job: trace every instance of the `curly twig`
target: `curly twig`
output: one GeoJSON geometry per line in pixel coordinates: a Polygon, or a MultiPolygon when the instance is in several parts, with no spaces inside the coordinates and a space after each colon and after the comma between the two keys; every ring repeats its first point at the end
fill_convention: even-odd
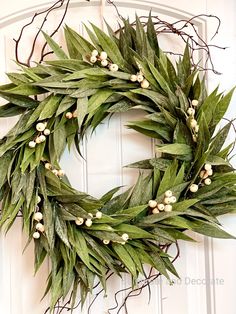
{"type": "MultiPolygon", "coordinates": [[[[65,1],[66,0],[60,0],[55,2],[52,6],[40,12],[36,12],[32,18],[31,21],[26,24],[22,27],[18,38],[14,39],[15,43],[15,57],[17,62],[22,65],[29,67],[36,48],[36,44],[39,36],[44,27],[49,15],[55,10],[60,8],[64,5],[65,1]],[[28,57],[26,62],[20,60],[19,55],[19,46],[24,34],[25,30],[32,25],[35,21],[36,17],[40,16],[44,16],[43,20],[33,40],[31,49],[28,57]]],[[[55,34],[60,28],[65,18],[68,8],[70,1],[71,0],[67,0],[66,2],[66,6],[62,17],[58,25],[54,31],[50,35],[52,38],[55,34]]],[[[48,53],[46,55],[44,52],[47,45],[47,43],[45,43],[42,48],[41,53],[40,61],[38,62],[42,62],[44,58],[48,53]]]]}
{"type": "MultiPolygon", "coordinates": [[[[152,18],[155,28],[157,36],[161,34],[166,34],[175,35],[181,38],[182,41],[189,46],[192,66],[197,69],[201,71],[212,71],[216,74],[220,74],[215,68],[212,58],[211,51],[214,48],[221,49],[225,50],[228,47],[223,47],[213,44],[208,44],[204,39],[199,33],[197,28],[195,25],[195,21],[199,18],[214,18],[217,22],[216,30],[214,32],[210,40],[211,40],[218,34],[221,24],[220,18],[214,15],[208,14],[199,14],[188,19],[180,19],[172,23],[161,19],[157,16],[152,16],[152,18]],[[201,51],[205,54],[205,61],[203,67],[194,61],[194,53],[201,51]],[[209,67],[207,66],[209,63],[209,67]]],[[[146,27],[147,25],[149,16],[139,16],[140,20],[143,26],[146,27]]],[[[174,55],[178,55],[183,56],[183,54],[172,51],[163,51],[166,53],[174,55]]],[[[120,27],[114,32],[117,34],[125,27],[120,27]]],[[[135,26],[137,21],[132,21],[131,25],[135,26]]],[[[107,1],[110,3],[117,8],[114,3],[115,2],[107,1]]],[[[122,18],[120,14],[117,15],[122,18]]]]}

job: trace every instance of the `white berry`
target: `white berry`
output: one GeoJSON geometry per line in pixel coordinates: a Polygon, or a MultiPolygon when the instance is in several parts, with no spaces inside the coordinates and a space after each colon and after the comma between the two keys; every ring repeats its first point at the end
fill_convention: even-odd
{"type": "Polygon", "coordinates": [[[168,197],[167,196],[164,200],[164,204],[170,204],[171,203],[171,199],[168,197]]]}
{"type": "Polygon", "coordinates": [[[77,115],[77,110],[76,110],[72,113],[73,117],[73,118],[77,118],[78,114],[77,115]]]}
{"type": "Polygon", "coordinates": [[[41,132],[44,131],[46,126],[44,125],[46,124],[39,122],[41,123],[37,123],[36,127],[37,131],[41,132]]]}
{"type": "Polygon", "coordinates": [[[199,104],[198,100],[194,100],[196,99],[192,100],[192,102],[191,102],[194,107],[198,106],[198,102],[199,104]]]}
{"type": "Polygon", "coordinates": [[[144,79],[143,75],[139,74],[138,76],[137,74],[137,81],[141,83],[144,79]]]}
{"type": "Polygon", "coordinates": [[[106,246],[107,245],[110,243],[110,240],[108,240],[104,239],[103,242],[106,246]]]}
{"type": "Polygon", "coordinates": [[[208,175],[208,176],[212,176],[213,174],[213,170],[211,169],[206,171],[208,175]]]}
{"type": "Polygon", "coordinates": [[[108,61],[105,59],[106,60],[102,60],[101,63],[102,66],[105,67],[108,65],[108,61]]]}
{"type": "Polygon", "coordinates": [[[58,170],[54,169],[53,168],[52,173],[57,176],[58,176],[58,170]]]}
{"type": "Polygon", "coordinates": [[[164,195],[167,197],[171,197],[172,195],[172,191],[171,190],[167,190],[164,195]]]}
{"type": "Polygon", "coordinates": [[[92,220],[91,219],[87,219],[85,223],[85,224],[87,227],[91,227],[92,225],[92,220]]]}
{"type": "Polygon", "coordinates": [[[96,214],[96,218],[99,219],[103,218],[102,217],[102,212],[98,211],[96,214]]]}
{"type": "Polygon", "coordinates": [[[59,170],[58,171],[58,176],[63,177],[65,175],[65,171],[61,169],[59,170]]]}
{"type": "Polygon", "coordinates": [[[212,179],[208,178],[204,180],[205,185],[210,185],[211,184],[211,180],[212,179]]]}
{"type": "Polygon", "coordinates": [[[197,121],[195,119],[191,119],[190,122],[190,127],[194,129],[197,125],[197,121]]]}
{"type": "Polygon", "coordinates": [[[119,69],[117,64],[111,64],[109,67],[110,71],[113,72],[119,71],[117,70],[119,69]]]}
{"type": "Polygon", "coordinates": [[[100,59],[102,60],[106,60],[107,58],[107,53],[104,51],[103,50],[100,54],[100,59]]]}
{"type": "Polygon", "coordinates": [[[177,200],[175,196],[171,196],[170,199],[171,204],[172,203],[176,203],[177,200]]]}
{"type": "Polygon", "coordinates": [[[97,59],[95,56],[91,56],[90,59],[91,64],[92,63],[96,63],[97,59]]]}
{"type": "Polygon", "coordinates": [[[37,199],[37,203],[38,205],[41,201],[41,198],[38,194],[37,199]]]}
{"type": "Polygon", "coordinates": [[[136,82],[137,80],[137,75],[132,75],[131,74],[130,79],[132,82],[136,82]]]}
{"type": "Polygon", "coordinates": [[[145,78],[141,83],[141,87],[145,89],[147,89],[148,88],[150,84],[149,83],[145,78]]]}
{"type": "Polygon", "coordinates": [[[45,166],[46,169],[50,170],[52,167],[53,166],[49,163],[46,163],[45,166]]]}
{"type": "Polygon", "coordinates": [[[157,205],[157,201],[153,200],[151,200],[148,202],[148,206],[151,208],[155,208],[157,205]]]}
{"type": "Polygon", "coordinates": [[[82,225],[84,223],[84,219],[80,217],[79,217],[75,220],[75,224],[78,225],[82,225]]]}
{"type": "Polygon", "coordinates": [[[206,179],[208,176],[208,172],[203,170],[202,170],[199,175],[201,179],[206,179]]]}
{"type": "Polygon", "coordinates": [[[172,205],[166,204],[168,205],[165,205],[164,211],[167,212],[171,212],[172,210],[172,205]]]}
{"type": "Polygon", "coordinates": [[[36,230],[41,231],[39,232],[44,232],[45,230],[45,228],[43,224],[39,223],[37,223],[36,226],[36,230]]]}
{"type": "Polygon", "coordinates": [[[159,213],[159,209],[157,208],[155,208],[152,210],[152,214],[158,214],[159,213]]]}
{"type": "Polygon", "coordinates": [[[40,237],[40,233],[37,231],[33,233],[33,238],[35,239],[39,239],[40,237]]]}
{"type": "Polygon", "coordinates": [[[195,135],[193,135],[192,138],[194,142],[197,142],[197,136],[195,135]]]}
{"type": "Polygon", "coordinates": [[[29,145],[30,148],[35,148],[36,144],[36,142],[32,141],[30,141],[28,145],[29,145]]]}
{"type": "Polygon", "coordinates": [[[38,136],[35,140],[36,144],[40,144],[41,142],[40,136],[39,138],[38,136]]]}
{"type": "Polygon", "coordinates": [[[71,112],[67,112],[66,114],[66,118],[69,119],[70,119],[74,116],[73,115],[71,112]]]}
{"type": "Polygon", "coordinates": [[[43,214],[41,212],[37,212],[35,213],[33,218],[35,219],[33,220],[40,221],[43,219],[43,214]]]}
{"type": "Polygon", "coordinates": [[[44,132],[43,132],[45,136],[46,136],[50,135],[51,131],[49,129],[45,129],[44,132]]]}
{"type": "Polygon", "coordinates": [[[190,191],[194,193],[198,191],[198,185],[196,184],[192,184],[190,187],[190,191]]]}
{"type": "Polygon", "coordinates": [[[40,135],[39,138],[41,142],[44,142],[46,139],[45,135],[40,135]]]}
{"type": "Polygon", "coordinates": [[[92,56],[97,57],[98,55],[98,51],[97,50],[93,50],[91,54],[92,56]]]}
{"type": "Polygon", "coordinates": [[[199,125],[197,124],[194,129],[197,134],[199,131],[199,125]]]}
{"type": "Polygon", "coordinates": [[[195,112],[195,109],[191,108],[188,108],[187,112],[189,114],[187,115],[194,116],[195,112]]]}
{"type": "Polygon", "coordinates": [[[161,203],[162,204],[158,204],[157,207],[159,211],[163,211],[165,207],[165,205],[161,203]]]}
{"type": "Polygon", "coordinates": [[[121,236],[124,241],[127,241],[129,239],[129,235],[127,233],[123,233],[125,234],[121,234],[123,235],[121,236]]]}
{"type": "Polygon", "coordinates": [[[212,169],[212,168],[211,164],[205,164],[204,167],[205,170],[208,171],[212,169]]]}

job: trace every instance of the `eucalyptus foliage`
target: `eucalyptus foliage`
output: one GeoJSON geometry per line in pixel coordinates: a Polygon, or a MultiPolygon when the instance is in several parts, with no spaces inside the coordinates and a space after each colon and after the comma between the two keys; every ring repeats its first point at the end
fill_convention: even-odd
{"type": "Polygon", "coordinates": [[[51,269],[46,292],[50,291],[52,309],[59,298],[65,297],[72,288],[74,303],[79,286],[83,304],[88,293],[92,292],[95,278],[99,279],[102,285],[106,289],[105,277],[108,270],[120,275],[125,272],[130,274],[134,285],[140,273],[144,273],[143,265],[147,263],[169,279],[170,273],[178,276],[170,257],[161,247],[175,242],[180,239],[193,241],[184,231],[189,230],[211,237],[233,238],[221,228],[217,216],[235,211],[236,201],[236,176],[228,158],[232,145],[223,147],[231,126],[229,121],[221,130],[215,131],[229,105],[233,90],[225,95],[218,92],[218,87],[208,96],[204,78],[191,66],[188,45],[183,56],[174,65],[159,46],[151,16],[145,30],[137,17],[136,28],[126,21],[117,36],[109,27],[109,36],[92,24],[93,31],[89,30],[90,42],[66,25],[64,29],[67,52],[45,33],[45,38],[57,58],[29,68],[21,66],[19,73],[7,73],[11,83],[0,86],[0,96],[8,102],[0,107],[0,117],[20,116],[18,122],[0,141],[0,193],[2,208],[0,226],[8,231],[20,211],[23,216],[23,226],[31,241],[35,228],[34,214],[38,206],[43,215],[44,232],[35,242],[35,266],[36,272],[46,257],[50,257],[51,269]],[[118,195],[119,188],[114,188],[99,199],[74,189],[66,177],[60,178],[45,167],[45,161],[59,169],[60,158],[66,146],[70,147],[74,142],[80,154],[80,143],[87,131],[94,130],[108,115],[141,108],[145,115],[144,120],[129,122],[128,127],[158,141],[156,158],[138,161],[128,167],[140,169],[140,175],[134,187],[118,195]],[[166,190],[171,190],[177,199],[172,211],[152,214],[148,205],[150,199],[161,201],[166,190]],[[199,173],[206,163],[211,164],[214,171],[211,186],[201,185],[196,193],[190,193],[189,186],[199,181],[199,173]],[[110,62],[117,64],[120,71],[113,72],[97,63],[91,64],[88,59],[93,50],[106,51],[110,62]],[[196,119],[199,126],[198,139],[194,141],[186,116],[191,100],[198,100],[196,119]],[[51,133],[44,142],[32,149],[28,143],[37,136],[36,124],[45,121],[51,133]],[[131,75],[137,73],[140,69],[150,84],[149,88],[141,88],[139,83],[130,81],[131,75]],[[92,219],[93,224],[89,227],[84,224],[80,226],[75,224],[76,218],[91,219],[89,212],[96,216],[97,210],[102,212],[101,219],[92,219]],[[66,119],[67,111],[77,112],[77,118],[66,119]],[[122,233],[127,233],[130,239],[123,245],[122,233]],[[104,244],[103,240],[110,240],[110,244],[104,244]],[[37,205],[38,195],[42,200],[37,205]]]}

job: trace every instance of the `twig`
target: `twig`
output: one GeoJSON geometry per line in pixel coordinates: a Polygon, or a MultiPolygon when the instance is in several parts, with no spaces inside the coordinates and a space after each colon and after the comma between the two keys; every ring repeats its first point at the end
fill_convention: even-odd
{"type": "MultiPolygon", "coordinates": [[[[31,21],[24,25],[21,30],[18,38],[14,39],[15,43],[15,58],[18,63],[25,66],[30,67],[30,64],[36,48],[36,44],[39,36],[44,27],[50,13],[57,9],[61,8],[64,4],[66,0],[60,0],[55,2],[52,6],[40,12],[36,12],[32,18],[31,21]],[[22,40],[24,33],[26,29],[34,24],[36,17],[41,16],[43,16],[44,14],[44,18],[33,40],[31,49],[28,57],[26,62],[20,60],[19,55],[19,47],[20,43],[22,40]]],[[[54,31],[50,35],[52,38],[55,34],[60,28],[65,18],[68,8],[70,1],[71,0],[67,0],[66,2],[66,6],[62,17],[58,25],[54,31]]],[[[45,54],[44,53],[47,43],[44,43],[41,52],[40,62],[42,62],[44,57],[49,53],[45,54]]]]}

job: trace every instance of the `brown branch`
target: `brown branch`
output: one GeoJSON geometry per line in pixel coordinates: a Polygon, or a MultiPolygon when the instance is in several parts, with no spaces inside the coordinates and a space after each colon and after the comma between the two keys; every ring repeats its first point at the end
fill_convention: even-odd
{"type": "MultiPolygon", "coordinates": [[[[68,9],[70,1],[71,0],[67,0],[64,12],[62,17],[58,25],[54,31],[50,34],[50,37],[52,37],[57,33],[61,26],[66,16],[68,9]]],[[[44,59],[44,57],[49,53],[45,53],[45,49],[47,45],[47,43],[46,41],[42,48],[41,53],[41,57],[39,63],[41,63],[44,59]]],[[[63,0],[63,4],[64,2],[64,0],[63,0]]]]}
{"type": "MultiPolygon", "coordinates": [[[[201,71],[212,71],[216,74],[221,74],[215,70],[214,64],[212,59],[211,52],[214,48],[223,50],[228,47],[223,47],[213,44],[208,44],[204,39],[199,33],[195,23],[198,18],[205,18],[214,19],[218,22],[215,30],[211,38],[211,40],[218,34],[221,24],[221,20],[215,15],[200,14],[187,19],[181,19],[171,23],[161,19],[157,16],[152,16],[152,18],[155,28],[157,36],[164,34],[173,35],[181,38],[182,41],[189,46],[190,52],[191,62],[193,67],[201,71]],[[194,57],[194,53],[201,51],[205,54],[205,61],[202,66],[195,62],[194,57]]],[[[147,26],[148,16],[139,16],[140,20],[143,26],[147,26]]],[[[177,55],[184,56],[181,53],[177,54],[173,51],[169,51],[165,53],[169,53],[173,55],[177,55]]],[[[117,34],[125,27],[120,27],[114,32],[117,34]]],[[[134,20],[131,25],[135,26],[136,22],[134,20]]]]}
{"type": "MultiPolygon", "coordinates": [[[[14,39],[15,43],[15,58],[18,63],[25,66],[30,67],[30,64],[35,51],[36,46],[38,38],[45,25],[50,14],[54,11],[62,7],[66,1],[66,6],[61,19],[58,25],[51,35],[49,36],[53,37],[60,28],[65,18],[68,8],[70,1],[70,0],[60,0],[55,2],[52,6],[40,12],[36,13],[35,13],[30,22],[29,22],[22,27],[18,38],[14,39]],[[21,42],[26,29],[34,24],[35,20],[38,16],[44,16],[43,20],[33,40],[32,47],[26,62],[20,60],[19,55],[19,48],[20,42],[21,42]]],[[[42,48],[41,52],[40,63],[43,59],[48,53],[46,54],[44,53],[47,43],[45,43],[42,48]]]]}

